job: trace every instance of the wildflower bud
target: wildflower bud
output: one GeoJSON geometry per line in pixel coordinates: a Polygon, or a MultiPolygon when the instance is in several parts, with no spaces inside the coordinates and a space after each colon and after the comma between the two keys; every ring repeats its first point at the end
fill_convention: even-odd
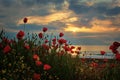
{"type": "Polygon", "coordinates": [[[41,61],[37,61],[35,62],[36,66],[41,66],[42,64],[42,62],[41,61]]]}
{"type": "Polygon", "coordinates": [[[60,33],[59,36],[60,37],[64,36],[64,34],[62,33],[60,33]]]}
{"type": "Polygon", "coordinates": [[[51,66],[47,64],[44,65],[44,70],[48,70],[51,69],[51,66]]]}
{"type": "Polygon", "coordinates": [[[40,74],[36,73],[34,73],[33,76],[33,80],[40,80],[40,74]]]}
{"type": "Polygon", "coordinates": [[[19,31],[17,34],[17,38],[20,39],[22,39],[24,36],[25,35],[23,31],[19,31]]]}
{"type": "Polygon", "coordinates": [[[101,55],[103,55],[107,52],[104,51],[100,51],[101,55]]]}
{"type": "Polygon", "coordinates": [[[3,50],[4,53],[7,53],[11,51],[11,48],[8,44],[3,50]]]}
{"type": "Polygon", "coordinates": [[[45,26],[43,29],[43,32],[46,32],[48,30],[45,26]]]}
{"type": "Polygon", "coordinates": [[[23,21],[25,23],[27,23],[28,19],[26,18],[24,18],[23,21]]]}

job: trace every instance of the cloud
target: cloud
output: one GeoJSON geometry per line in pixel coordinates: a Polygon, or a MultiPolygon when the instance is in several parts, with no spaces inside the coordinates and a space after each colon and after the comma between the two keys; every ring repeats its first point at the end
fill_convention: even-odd
{"type": "Polygon", "coordinates": [[[49,32],[53,32],[56,34],[58,34],[60,32],[64,32],[65,34],[65,38],[69,38],[74,44],[74,41],[77,45],[81,40],[80,44],[107,44],[107,42],[109,43],[115,40],[120,40],[119,36],[120,32],[120,0],[17,0],[0,0],[0,27],[1,25],[0,29],[4,28],[7,32],[11,33],[15,33],[19,31],[19,30],[23,30],[23,18],[26,17],[28,18],[28,22],[26,25],[26,31],[34,33],[39,33],[43,26],[47,27],[49,30],[49,32]]]}
{"type": "Polygon", "coordinates": [[[67,27],[63,29],[66,31],[77,32],[83,32],[96,33],[101,33],[106,32],[104,33],[109,32],[119,32],[120,30],[120,28],[116,27],[114,27],[112,26],[112,22],[109,20],[102,20],[94,19],[90,22],[91,26],[90,28],[86,26],[78,26],[77,24],[77,26],[74,24],[67,24],[67,27]]]}
{"type": "MultiPolygon", "coordinates": [[[[61,20],[68,22],[66,21],[71,21],[71,22],[76,20],[77,18],[74,17],[67,20],[66,19],[70,17],[72,13],[67,11],[59,11],[61,12],[57,12],[46,16],[27,16],[28,20],[28,24],[34,24],[41,25],[41,24],[45,25],[52,22],[57,21],[63,21],[61,20]]],[[[20,25],[18,24],[23,24],[23,19],[20,19],[17,24],[20,25]]]]}

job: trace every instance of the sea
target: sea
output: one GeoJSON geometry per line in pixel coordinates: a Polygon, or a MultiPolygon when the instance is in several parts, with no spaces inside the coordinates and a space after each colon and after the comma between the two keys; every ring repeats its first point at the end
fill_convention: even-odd
{"type": "MultiPolygon", "coordinates": [[[[102,59],[106,58],[109,59],[115,59],[115,53],[114,55],[110,49],[109,50],[109,45],[74,45],[75,47],[79,47],[77,46],[81,47],[81,51],[79,57],[82,58],[97,58],[102,59]],[[107,53],[105,55],[101,55],[100,51],[104,51],[107,53]]],[[[120,52],[120,48],[116,49],[120,52]]],[[[73,56],[75,56],[74,53],[73,56]]]]}

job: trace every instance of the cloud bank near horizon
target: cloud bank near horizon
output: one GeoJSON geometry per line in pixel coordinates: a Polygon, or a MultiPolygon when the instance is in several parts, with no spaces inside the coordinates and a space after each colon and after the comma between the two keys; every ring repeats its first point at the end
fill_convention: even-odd
{"type": "Polygon", "coordinates": [[[24,17],[27,17],[28,18],[28,22],[26,26],[26,30],[29,32],[35,33],[37,32],[38,34],[42,27],[47,27],[51,33],[52,32],[54,31],[55,34],[58,34],[60,32],[64,32],[65,36],[65,38],[69,39],[73,44],[92,45],[109,45],[111,42],[116,41],[120,41],[120,36],[119,38],[120,30],[120,1],[118,0],[72,0],[26,0],[18,0],[20,1],[12,0],[0,0],[0,27],[1,25],[0,30],[3,29],[8,32],[13,34],[22,29],[23,29],[23,23],[22,21],[24,17]]]}

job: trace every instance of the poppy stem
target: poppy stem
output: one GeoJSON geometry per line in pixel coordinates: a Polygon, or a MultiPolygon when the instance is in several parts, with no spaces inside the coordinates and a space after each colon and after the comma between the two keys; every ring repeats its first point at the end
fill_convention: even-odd
{"type": "Polygon", "coordinates": [[[24,33],[25,31],[25,23],[24,25],[24,33]]]}

